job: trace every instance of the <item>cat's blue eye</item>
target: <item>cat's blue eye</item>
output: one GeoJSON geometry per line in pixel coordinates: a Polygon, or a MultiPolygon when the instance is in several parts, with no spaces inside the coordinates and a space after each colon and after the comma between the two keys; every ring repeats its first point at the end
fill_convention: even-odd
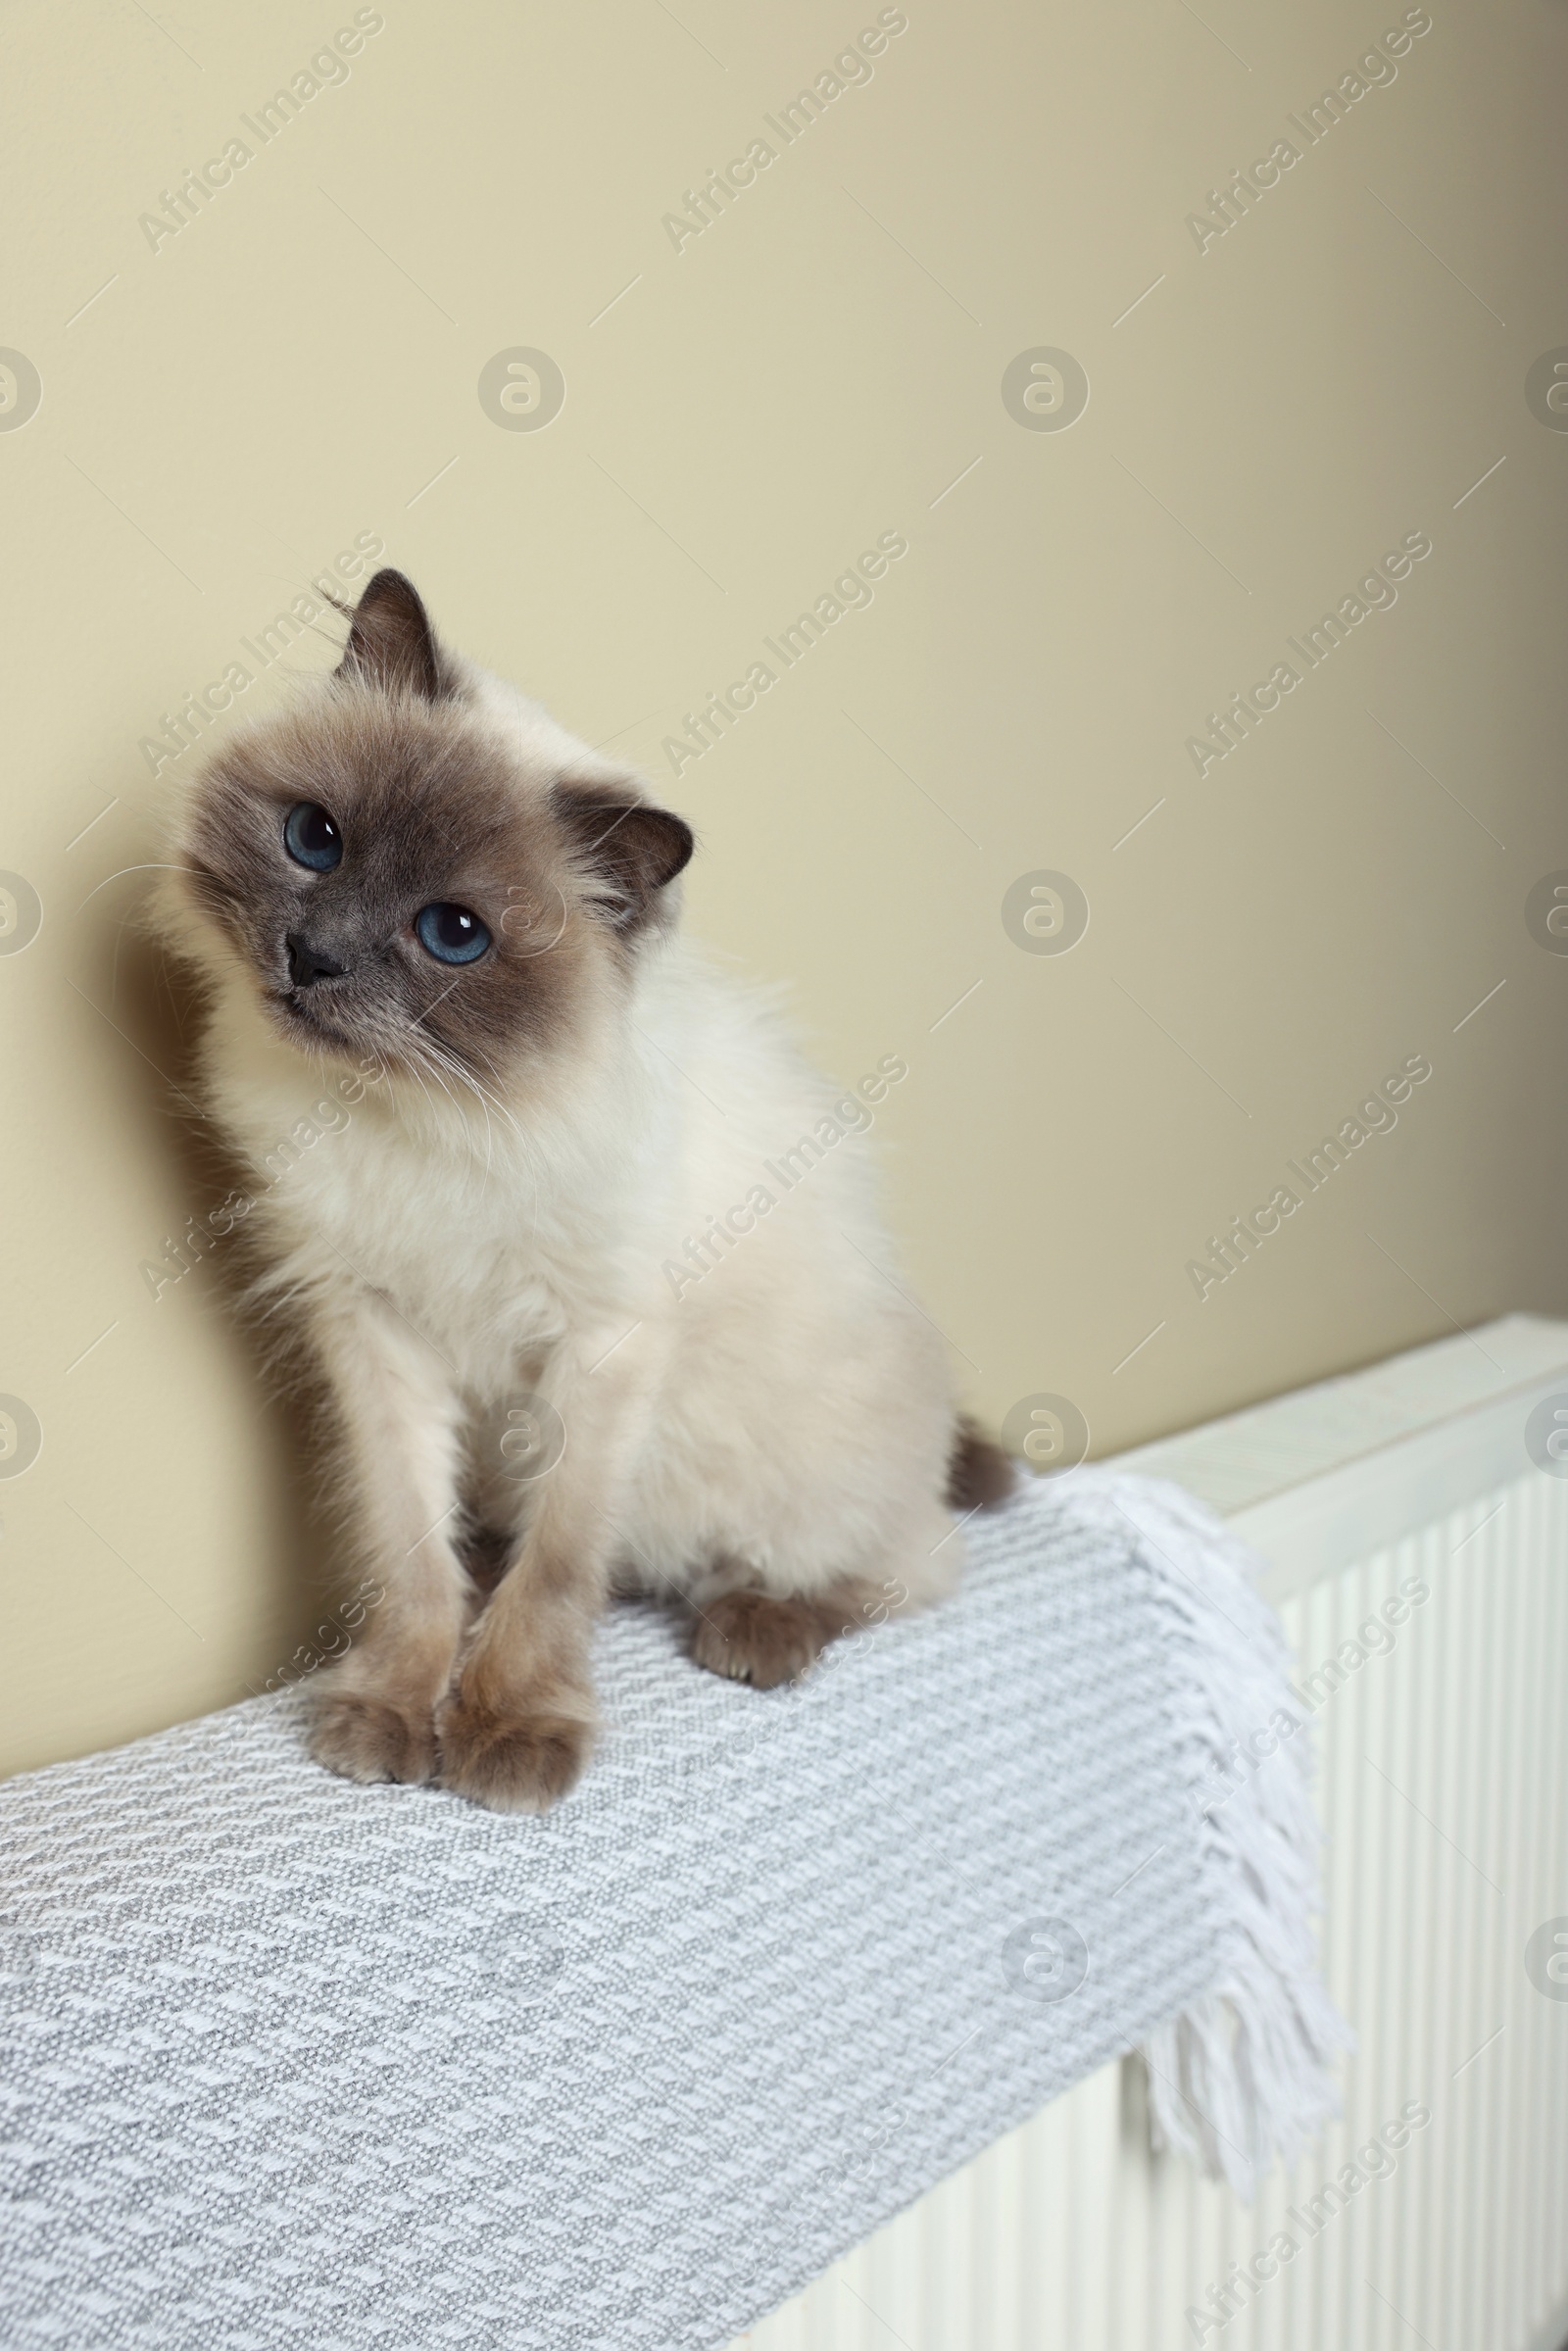
{"type": "Polygon", "coordinates": [[[461,965],[475,961],[491,944],[491,935],[484,923],[475,915],[459,906],[443,902],[427,906],[416,916],[415,929],[420,942],[431,955],[443,963],[461,965]]]}
{"type": "Polygon", "coordinates": [[[314,871],[324,872],[337,866],[343,857],[343,842],[338,827],[327,811],[317,803],[301,803],[291,809],[284,824],[284,843],[290,857],[298,863],[314,871]]]}

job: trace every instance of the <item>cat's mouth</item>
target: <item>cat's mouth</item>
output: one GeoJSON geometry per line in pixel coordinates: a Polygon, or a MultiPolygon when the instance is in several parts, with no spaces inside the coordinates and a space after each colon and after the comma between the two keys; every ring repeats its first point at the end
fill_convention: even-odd
{"type": "Polygon", "coordinates": [[[270,989],[268,993],[271,1004],[282,1017],[285,1033],[297,1038],[308,1036],[320,1043],[338,1046],[345,1050],[356,1050],[356,1040],[343,1025],[331,1019],[307,992],[299,989],[270,989]]]}

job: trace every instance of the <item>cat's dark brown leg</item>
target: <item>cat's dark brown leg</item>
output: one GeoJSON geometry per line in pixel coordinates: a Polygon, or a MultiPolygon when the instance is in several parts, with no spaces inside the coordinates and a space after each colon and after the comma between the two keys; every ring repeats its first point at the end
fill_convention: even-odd
{"type": "Polygon", "coordinates": [[[338,1299],[317,1319],[315,1336],[333,1387],[340,1429],[340,1464],[364,1566],[381,1592],[344,1659],[321,1674],[316,1687],[310,1745],[318,1762],[355,1781],[428,1781],[435,1770],[434,1714],[454,1672],[469,1592],[455,1545],[458,1457],[458,1404],[439,1356],[382,1302],[363,1293],[338,1299]]]}
{"type": "Polygon", "coordinates": [[[542,1812],[572,1788],[588,1758],[597,1718],[588,1656],[594,1627],[604,1605],[616,1537],[611,1520],[641,1406],[645,1375],[632,1347],[624,1359],[573,1378],[561,1366],[553,1383],[565,1442],[560,1459],[539,1478],[517,1555],[485,1608],[464,1658],[456,1689],[438,1716],[441,1784],[497,1811],[542,1812]]]}
{"type": "Polygon", "coordinates": [[[814,1595],[775,1597],[758,1590],[735,1590],[705,1600],[695,1622],[691,1648],[695,1661],[710,1671],[764,1689],[798,1679],[835,1638],[885,1620],[902,1587],[848,1579],[814,1595]]]}
{"type": "Polygon", "coordinates": [[[599,1529],[563,1504],[542,1507],[514,1564],[483,1613],[455,1690],[438,1717],[442,1785],[491,1809],[538,1812],[548,1808],[575,1784],[589,1755],[596,1719],[588,1657],[592,1628],[604,1596],[606,1554],[599,1529]]]}

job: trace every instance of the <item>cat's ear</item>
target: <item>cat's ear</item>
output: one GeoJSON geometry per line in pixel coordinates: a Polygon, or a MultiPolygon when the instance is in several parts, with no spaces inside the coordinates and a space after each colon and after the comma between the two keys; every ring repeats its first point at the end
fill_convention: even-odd
{"type": "Polygon", "coordinates": [[[368,581],[352,615],[350,636],[336,676],[393,693],[410,695],[432,703],[441,697],[445,687],[435,638],[419,596],[410,580],[395,568],[382,568],[368,581]]]}
{"type": "Polygon", "coordinates": [[[694,853],[694,834],[679,816],[654,806],[633,801],[612,787],[567,781],[556,785],[552,802],[567,832],[577,864],[587,880],[589,902],[618,932],[631,932],[655,917],[660,892],[681,872],[694,853]]]}

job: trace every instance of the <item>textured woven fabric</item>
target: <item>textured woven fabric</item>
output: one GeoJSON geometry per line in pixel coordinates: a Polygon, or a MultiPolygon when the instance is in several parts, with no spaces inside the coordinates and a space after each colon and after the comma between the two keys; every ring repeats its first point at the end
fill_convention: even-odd
{"type": "MultiPolygon", "coordinates": [[[[598,1646],[606,1739],[582,1788],[545,1820],[489,1815],[438,1790],[351,1787],[314,1766],[301,1743],[302,1695],[263,1700],[0,1788],[0,2340],[12,2351],[41,2346],[424,2351],[671,2351],[723,2345],[907,2202],[1058,2091],[1225,1987],[1239,1926],[1203,1805],[1202,1653],[1190,1637],[1194,1511],[1167,1491],[1080,1471],[970,1528],[970,1568],[953,1602],[839,1644],[799,1690],[759,1694],[695,1670],[660,1612],[617,1607],[598,1646]]],[[[1207,1522],[1214,1616],[1254,1680],[1279,1662],[1217,1525],[1207,1522]]]]}

